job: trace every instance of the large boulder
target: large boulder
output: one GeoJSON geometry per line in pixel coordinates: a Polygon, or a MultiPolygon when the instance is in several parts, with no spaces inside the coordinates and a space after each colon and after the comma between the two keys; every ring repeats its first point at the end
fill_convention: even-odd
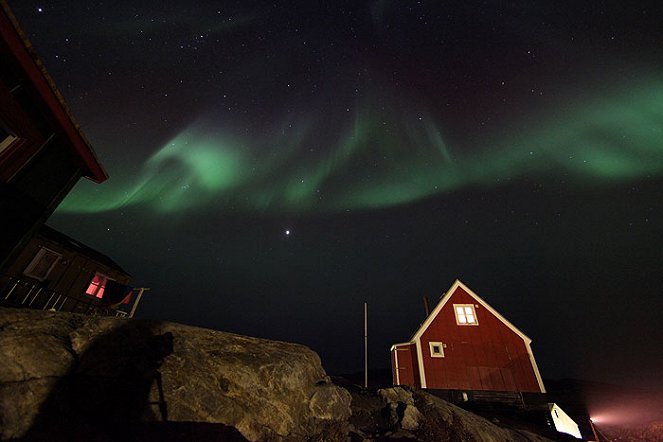
{"type": "Polygon", "coordinates": [[[23,437],[32,438],[56,434],[75,437],[92,435],[99,440],[127,439],[127,431],[146,432],[146,422],[154,429],[161,425],[172,429],[174,424],[216,424],[221,428],[232,427],[239,439],[258,440],[299,440],[307,438],[329,438],[346,433],[351,399],[349,392],[330,383],[316,353],[302,345],[254,338],[171,323],[81,316],[73,314],[0,308],[0,439],[23,437]]]}

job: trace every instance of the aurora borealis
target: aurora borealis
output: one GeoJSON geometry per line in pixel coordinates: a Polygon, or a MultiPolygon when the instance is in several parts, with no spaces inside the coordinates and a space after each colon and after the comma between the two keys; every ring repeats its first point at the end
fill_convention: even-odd
{"type": "Polygon", "coordinates": [[[663,339],[659,310],[663,307],[663,207],[663,6],[657,2],[518,2],[362,1],[316,2],[204,1],[194,5],[148,1],[8,2],[111,177],[101,185],[81,181],[58,209],[48,224],[112,257],[133,275],[135,284],[151,287],[139,315],[269,338],[301,342],[319,352],[328,371],[336,373],[360,370],[362,302],[369,301],[370,365],[387,369],[390,344],[406,340],[423,319],[422,295],[433,301],[458,277],[533,339],[533,349],[544,378],[572,377],[659,388],[663,357],[656,350],[663,339]]]}
{"type": "Polygon", "coordinates": [[[325,124],[322,114],[314,121],[299,121],[292,126],[292,136],[276,130],[253,142],[224,134],[214,128],[214,120],[198,122],[183,130],[147,159],[135,179],[116,180],[99,196],[93,183],[81,188],[60,207],[61,212],[81,213],[115,210],[134,205],[144,205],[160,212],[184,211],[191,207],[228,206],[254,210],[334,211],[391,207],[475,185],[494,187],[520,176],[539,178],[543,175],[562,175],[579,185],[586,180],[608,182],[663,175],[663,85],[662,81],[579,106],[571,112],[541,121],[533,128],[513,128],[510,136],[482,141],[486,148],[473,149],[472,155],[456,152],[443,141],[443,130],[428,116],[391,115],[389,110],[376,113],[370,102],[361,106],[356,113],[333,129],[338,136],[321,147],[323,154],[311,153],[307,146],[314,145],[325,124]]]}

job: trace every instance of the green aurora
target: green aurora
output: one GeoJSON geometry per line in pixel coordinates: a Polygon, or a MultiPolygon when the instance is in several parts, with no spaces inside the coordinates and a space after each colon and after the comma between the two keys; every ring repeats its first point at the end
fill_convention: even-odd
{"type": "Polygon", "coordinates": [[[303,118],[291,129],[274,131],[261,141],[249,141],[220,133],[213,122],[201,121],[185,129],[149,158],[133,178],[112,179],[100,188],[90,183],[79,185],[57,210],[61,213],[89,213],[109,211],[131,206],[145,206],[162,213],[207,207],[270,211],[288,210],[326,212],[396,206],[472,186],[497,187],[512,179],[525,177],[544,180],[556,177],[578,184],[589,181],[603,183],[663,175],[663,82],[627,90],[610,98],[591,101],[541,119],[539,124],[511,128],[510,134],[461,151],[446,144],[440,127],[429,114],[408,115],[379,107],[369,101],[358,104],[354,117],[336,125],[334,136],[325,136],[324,126],[327,116],[321,116],[318,121],[303,118]]]}

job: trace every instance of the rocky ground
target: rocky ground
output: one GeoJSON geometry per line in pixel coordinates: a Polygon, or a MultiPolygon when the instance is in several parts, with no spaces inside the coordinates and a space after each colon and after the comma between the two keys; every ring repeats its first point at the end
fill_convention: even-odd
{"type": "Polygon", "coordinates": [[[365,391],[343,378],[329,379],[316,353],[302,345],[259,339],[171,323],[83,316],[74,314],[0,308],[0,440],[91,440],[106,441],[145,440],[302,441],[526,441],[571,440],[548,429],[495,418],[484,418],[423,391],[396,387],[365,391]]]}
{"type": "Polygon", "coordinates": [[[576,440],[542,427],[534,429],[549,437],[543,436],[525,428],[527,424],[506,426],[479,416],[456,406],[422,390],[396,387],[373,390],[363,390],[356,386],[350,385],[342,379],[333,379],[352,393],[351,440],[362,441],[468,441],[523,441],[576,440]]]}

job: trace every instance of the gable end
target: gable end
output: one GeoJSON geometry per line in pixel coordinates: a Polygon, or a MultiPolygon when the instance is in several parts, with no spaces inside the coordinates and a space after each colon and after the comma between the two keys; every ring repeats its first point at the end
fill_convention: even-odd
{"type": "Polygon", "coordinates": [[[528,345],[531,343],[531,339],[500,314],[478,295],[458,279],[452,284],[450,289],[442,296],[439,302],[412,337],[411,342],[415,342],[420,339],[424,333],[432,323],[445,305],[449,302],[459,288],[466,292],[468,294],[478,303],[491,313],[500,321],[517,335],[528,345]]]}

